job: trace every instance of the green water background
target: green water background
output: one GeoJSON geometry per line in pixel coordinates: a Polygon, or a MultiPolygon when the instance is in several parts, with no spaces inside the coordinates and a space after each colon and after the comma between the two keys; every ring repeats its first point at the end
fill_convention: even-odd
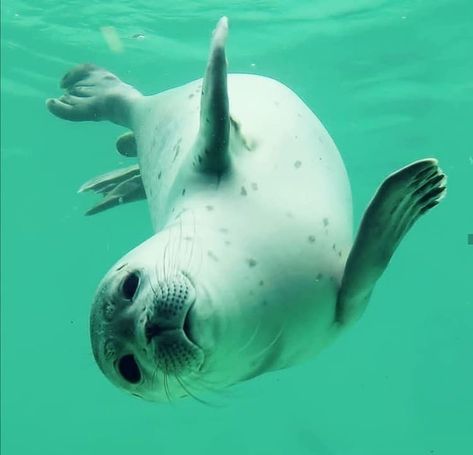
{"type": "Polygon", "coordinates": [[[1,319],[2,361],[2,455],[175,454],[461,455],[473,452],[473,245],[467,245],[467,233],[473,234],[472,174],[473,170],[473,2],[465,0],[395,1],[370,0],[268,1],[152,1],[6,0],[2,2],[1,155],[2,248],[1,319]],[[407,236],[377,288],[363,320],[317,358],[296,368],[267,375],[211,397],[219,406],[209,408],[189,399],[174,405],[153,405],[124,394],[109,384],[96,367],[89,347],[88,312],[96,285],[112,262],[152,233],[144,202],[125,206],[95,217],[82,216],[95,198],[76,194],[78,186],[92,176],[129,163],[114,152],[114,140],[123,130],[110,124],[74,124],[61,121],[46,113],[44,98],[59,95],[58,80],[73,64],[90,61],[108,68],[149,95],[202,76],[211,29],[223,13],[230,17],[229,66],[231,71],[263,74],[278,79],[294,89],[319,116],[339,146],[351,178],[356,222],[380,181],[392,171],[416,159],[435,155],[449,178],[449,195],[442,204],[419,222],[407,236]],[[110,52],[100,32],[102,26],[114,26],[124,44],[124,53],[110,52]]]}

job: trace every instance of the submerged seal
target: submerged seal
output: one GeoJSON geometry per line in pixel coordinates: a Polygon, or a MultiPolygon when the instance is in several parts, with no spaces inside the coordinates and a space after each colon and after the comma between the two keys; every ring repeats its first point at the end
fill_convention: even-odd
{"type": "Polygon", "coordinates": [[[411,164],[388,177],[378,189],[364,215],[356,239],[352,243],[352,211],[350,187],[344,165],[332,139],[316,116],[289,88],[274,80],[257,75],[227,74],[224,46],[227,34],[227,19],[222,17],[213,34],[205,78],[153,96],[145,96],[104,69],[85,64],[72,69],[62,80],[63,97],[47,100],[47,107],[54,115],[71,121],[109,120],[132,130],[118,141],[118,149],[125,155],[137,155],[139,164],[95,179],[81,188],[102,192],[106,199],[91,214],[125,201],[147,198],[155,234],[118,261],[100,282],[91,313],[91,338],[95,359],[106,376],[117,386],[145,399],[163,401],[219,389],[273,370],[285,368],[313,356],[362,314],[374,287],[403,236],[421,215],[437,204],[445,192],[445,178],[434,159],[425,159],[411,164]]]}

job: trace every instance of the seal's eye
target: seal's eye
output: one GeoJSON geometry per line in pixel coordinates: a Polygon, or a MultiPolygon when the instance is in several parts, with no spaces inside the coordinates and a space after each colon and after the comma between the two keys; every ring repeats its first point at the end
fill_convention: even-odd
{"type": "Polygon", "coordinates": [[[123,297],[127,300],[132,300],[137,290],[139,283],[139,278],[138,274],[134,273],[130,273],[125,279],[123,282],[122,287],[122,291],[123,297]]]}
{"type": "Polygon", "coordinates": [[[118,364],[118,368],[119,372],[124,379],[128,382],[132,384],[137,384],[141,379],[141,373],[138,365],[133,355],[129,354],[124,356],[119,360],[118,364]]]}

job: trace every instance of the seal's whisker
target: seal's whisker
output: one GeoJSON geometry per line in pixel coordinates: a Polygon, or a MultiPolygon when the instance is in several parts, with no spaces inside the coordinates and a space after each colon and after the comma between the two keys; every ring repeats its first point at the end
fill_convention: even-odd
{"type": "MultiPolygon", "coordinates": [[[[156,299],[158,298],[158,294],[157,291],[154,286],[151,274],[148,277],[148,282],[156,299]]],[[[155,274],[157,282],[158,283],[159,283],[159,279],[157,267],[155,269],[155,274]]]]}
{"type": "Polygon", "coordinates": [[[257,333],[258,334],[261,324],[261,319],[260,318],[256,327],[252,334],[249,338],[247,342],[238,350],[238,353],[242,353],[244,351],[249,347],[256,337],[257,333]]]}
{"type": "Polygon", "coordinates": [[[168,274],[166,278],[167,279],[172,279],[173,277],[173,248],[174,232],[174,228],[172,225],[169,229],[169,239],[167,247],[166,265],[168,274]]]}
{"type": "Polygon", "coordinates": [[[214,405],[200,398],[194,393],[190,390],[190,386],[189,388],[185,383],[182,378],[180,378],[178,374],[175,374],[175,377],[178,382],[185,393],[198,402],[205,405],[209,406],[213,406],[214,405]]]}
{"type": "Polygon", "coordinates": [[[194,388],[199,390],[205,392],[211,393],[218,396],[219,397],[228,396],[229,392],[225,389],[218,389],[215,383],[211,383],[208,381],[204,380],[200,378],[193,378],[193,384],[194,388]]]}
{"type": "Polygon", "coordinates": [[[197,390],[203,393],[211,394],[211,396],[214,400],[208,402],[212,407],[216,407],[221,408],[225,406],[225,402],[228,401],[229,397],[234,396],[234,393],[230,389],[226,388],[222,388],[218,385],[207,380],[197,377],[192,379],[192,385],[194,390],[197,390]],[[211,386],[207,384],[212,384],[211,386]],[[218,400],[217,403],[215,400],[218,400]]]}
{"type": "MultiPolygon", "coordinates": [[[[193,380],[198,381],[203,385],[205,385],[208,387],[212,387],[217,385],[217,382],[213,381],[209,379],[204,379],[201,374],[201,373],[195,371],[191,371],[189,375],[189,378],[193,380]]],[[[215,391],[213,390],[207,387],[207,390],[211,391],[215,391]]]]}
{"type": "Polygon", "coordinates": [[[191,213],[193,222],[192,225],[192,235],[188,235],[186,238],[187,241],[185,242],[186,248],[186,261],[184,267],[185,272],[191,274],[192,263],[194,247],[195,237],[195,222],[192,211],[191,213]],[[189,242],[191,244],[188,246],[189,242]]]}
{"type": "Polygon", "coordinates": [[[159,368],[157,367],[153,369],[152,376],[152,382],[155,383],[153,382],[157,381],[159,370],[159,368]]]}
{"type": "MultiPolygon", "coordinates": [[[[192,265],[194,257],[194,254],[196,250],[196,240],[197,234],[196,225],[195,214],[193,210],[189,210],[192,217],[192,225],[191,248],[188,267],[189,271],[193,270],[192,269],[192,265]]],[[[195,270],[191,271],[193,276],[198,277],[202,266],[203,254],[201,250],[200,251],[199,259],[195,263],[195,270]]]]}
{"type": "MultiPolygon", "coordinates": [[[[210,393],[217,396],[219,398],[225,397],[226,398],[231,394],[229,389],[222,389],[216,381],[212,381],[208,379],[204,379],[198,372],[193,371],[188,379],[192,380],[192,384],[194,388],[204,392],[210,393]]],[[[213,406],[221,406],[212,403],[213,406]]]]}
{"type": "Polygon", "coordinates": [[[168,273],[168,249],[169,249],[171,233],[169,231],[169,238],[164,248],[163,257],[163,278],[166,282],[169,276],[168,273]]]}
{"type": "Polygon", "coordinates": [[[174,275],[177,275],[179,271],[179,265],[182,253],[183,230],[182,220],[181,216],[180,218],[179,216],[179,228],[177,242],[177,246],[176,251],[174,255],[174,275]]]}
{"type": "Polygon", "coordinates": [[[170,392],[169,388],[168,379],[168,375],[167,368],[165,365],[163,368],[163,383],[165,394],[169,403],[173,402],[172,401],[170,392]]]}
{"type": "Polygon", "coordinates": [[[264,354],[275,345],[282,335],[284,331],[284,327],[282,326],[278,333],[276,335],[268,346],[267,346],[262,350],[255,355],[255,359],[260,357],[264,354]]]}

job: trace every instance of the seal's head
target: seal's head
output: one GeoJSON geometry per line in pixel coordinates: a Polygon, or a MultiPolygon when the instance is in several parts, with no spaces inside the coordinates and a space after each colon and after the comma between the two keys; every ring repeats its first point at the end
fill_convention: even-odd
{"type": "MultiPolygon", "coordinates": [[[[189,394],[186,385],[191,377],[198,375],[205,362],[205,351],[200,345],[193,321],[193,308],[196,304],[198,292],[190,274],[175,264],[166,271],[162,241],[162,236],[155,236],[129,253],[112,268],[100,283],[92,309],[90,322],[92,347],[96,361],[106,376],[116,385],[146,399],[157,401],[164,401],[189,394]],[[163,267],[157,268],[157,263],[161,263],[163,267]]],[[[205,305],[205,297],[201,291],[199,297],[201,307],[205,305]]]]}

